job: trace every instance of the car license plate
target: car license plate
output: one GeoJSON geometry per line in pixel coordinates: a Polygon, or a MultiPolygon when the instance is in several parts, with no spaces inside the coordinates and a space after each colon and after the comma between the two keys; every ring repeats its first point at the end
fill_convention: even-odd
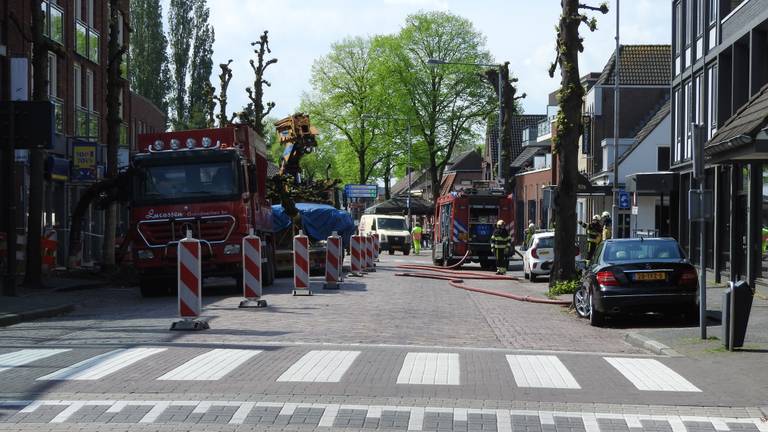
{"type": "Polygon", "coordinates": [[[661,281],[666,279],[666,273],[662,272],[649,272],[647,273],[636,273],[634,276],[634,280],[639,281],[661,281]]]}

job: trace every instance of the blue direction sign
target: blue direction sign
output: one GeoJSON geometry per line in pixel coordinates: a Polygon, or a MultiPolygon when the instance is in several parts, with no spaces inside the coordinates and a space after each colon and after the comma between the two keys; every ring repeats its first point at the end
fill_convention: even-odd
{"type": "Polygon", "coordinates": [[[631,206],[630,201],[630,195],[628,192],[624,191],[619,191],[618,198],[618,207],[621,209],[630,209],[631,206]]]}
{"type": "Polygon", "coordinates": [[[345,195],[349,198],[373,198],[375,199],[378,195],[378,185],[356,184],[349,184],[345,186],[345,195]]]}

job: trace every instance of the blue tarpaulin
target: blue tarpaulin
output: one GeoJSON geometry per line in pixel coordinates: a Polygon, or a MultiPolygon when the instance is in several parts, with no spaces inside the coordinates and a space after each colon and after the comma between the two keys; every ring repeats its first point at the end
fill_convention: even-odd
{"type": "MultiPolygon", "coordinates": [[[[321,240],[325,240],[335,230],[343,239],[344,245],[348,246],[351,237],[356,231],[356,227],[352,218],[348,212],[337,209],[329,205],[308,203],[297,203],[296,205],[300,213],[302,222],[302,230],[312,239],[316,241],[321,240]]],[[[272,205],[273,222],[273,226],[276,231],[280,231],[289,228],[293,223],[281,205],[272,205]]]]}

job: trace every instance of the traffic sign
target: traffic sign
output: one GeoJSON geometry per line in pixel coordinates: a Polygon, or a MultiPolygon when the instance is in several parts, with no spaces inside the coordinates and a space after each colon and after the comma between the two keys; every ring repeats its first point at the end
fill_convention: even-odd
{"type": "Polygon", "coordinates": [[[629,209],[630,207],[630,195],[628,192],[624,191],[619,191],[618,196],[618,205],[619,209],[629,209]]]}
{"type": "Polygon", "coordinates": [[[356,184],[349,184],[345,186],[345,195],[349,198],[376,198],[378,195],[378,185],[356,184]]]}

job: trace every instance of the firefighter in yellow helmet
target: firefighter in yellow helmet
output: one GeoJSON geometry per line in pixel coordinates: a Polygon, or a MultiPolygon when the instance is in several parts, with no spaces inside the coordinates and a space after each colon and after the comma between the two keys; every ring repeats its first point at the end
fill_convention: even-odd
{"type": "Polygon", "coordinates": [[[586,229],[587,233],[587,238],[588,246],[587,255],[586,259],[591,262],[595,251],[597,247],[600,243],[602,239],[602,226],[599,215],[594,215],[591,222],[589,224],[579,221],[579,224],[586,229]]]}
{"type": "Polygon", "coordinates": [[[496,228],[490,240],[491,244],[491,250],[494,252],[497,265],[497,270],[496,274],[502,275],[506,273],[508,265],[508,251],[511,246],[511,238],[503,220],[499,219],[496,223],[496,228]]]}
{"type": "Polygon", "coordinates": [[[606,211],[604,211],[601,216],[602,232],[602,240],[607,240],[612,238],[612,219],[610,213],[606,211]]]}

